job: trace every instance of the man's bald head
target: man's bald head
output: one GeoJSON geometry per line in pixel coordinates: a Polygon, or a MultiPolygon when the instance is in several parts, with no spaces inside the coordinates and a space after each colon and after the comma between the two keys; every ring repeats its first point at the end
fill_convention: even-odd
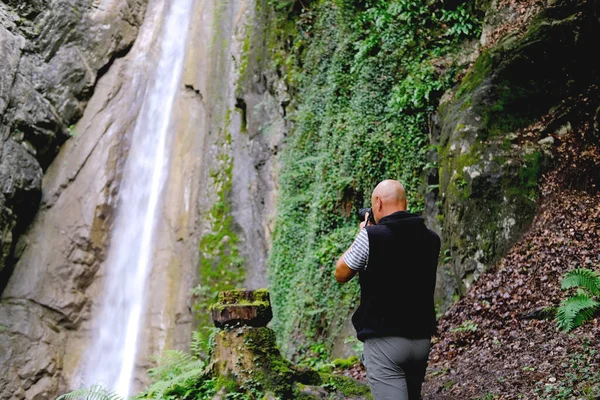
{"type": "Polygon", "coordinates": [[[380,182],[373,191],[371,200],[374,216],[376,221],[379,221],[379,219],[398,211],[405,211],[407,208],[407,200],[405,191],[401,183],[395,180],[385,180],[380,182]]]}

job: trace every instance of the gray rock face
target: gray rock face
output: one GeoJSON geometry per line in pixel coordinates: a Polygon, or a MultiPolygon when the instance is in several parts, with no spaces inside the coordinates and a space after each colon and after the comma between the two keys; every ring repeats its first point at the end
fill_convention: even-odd
{"type": "Polygon", "coordinates": [[[0,379],[0,399],[50,399],[58,388],[59,382],[56,374],[64,356],[64,340],[67,335],[63,332],[59,332],[55,322],[57,316],[55,312],[28,301],[14,301],[7,307],[0,307],[0,321],[11,324],[9,326],[0,325],[0,361],[3,373],[0,379]],[[10,364],[14,368],[7,368],[10,364]]]}
{"type": "Polygon", "coordinates": [[[590,59],[600,27],[597,8],[585,1],[569,1],[549,6],[532,19],[526,32],[522,36],[510,34],[482,53],[459,87],[445,95],[438,112],[439,122],[433,140],[438,149],[439,176],[433,178],[439,182],[439,194],[428,198],[428,216],[439,215],[428,220],[436,223],[443,236],[443,265],[438,276],[438,296],[441,311],[451,304],[453,294],[463,294],[485,269],[495,263],[504,255],[527,228],[536,212],[537,185],[542,173],[551,161],[554,139],[550,136],[553,132],[534,124],[562,100],[583,92],[589,87],[599,83],[598,66],[590,59]]]}
{"type": "Polygon", "coordinates": [[[202,107],[205,111],[205,144],[201,196],[204,200],[201,211],[203,218],[199,227],[201,234],[211,233],[215,228],[208,211],[218,200],[218,193],[222,183],[211,178],[211,171],[225,168],[220,159],[227,158],[231,168],[231,189],[227,201],[231,203],[232,226],[239,240],[238,245],[245,269],[245,285],[249,290],[268,286],[266,263],[276,210],[276,203],[278,166],[277,155],[288,129],[285,119],[285,104],[289,103],[287,89],[269,65],[263,29],[266,25],[257,11],[255,2],[250,0],[239,0],[226,3],[206,2],[203,7],[204,21],[212,30],[214,45],[210,46],[198,42],[193,51],[198,60],[198,67],[186,75],[186,87],[195,89],[203,99],[202,107]]]}
{"type": "MultiPolygon", "coordinates": [[[[10,0],[0,4],[0,141],[16,143],[31,155],[34,162],[20,165],[29,169],[21,174],[31,175],[38,174],[40,169],[46,169],[57,154],[60,147],[72,134],[72,125],[81,117],[98,79],[112,63],[114,59],[125,54],[135,39],[144,14],[145,0],[128,0],[124,2],[64,0],[22,2],[10,0]]],[[[7,263],[12,264],[12,252],[17,238],[35,214],[42,180],[37,179],[35,188],[14,187],[27,207],[14,208],[15,202],[10,202],[11,192],[0,196],[0,228],[2,242],[0,256],[0,288],[6,284],[10,272],[4,269],[7,263]]],[[[0,182],[4,188],[18,183],[18,179],[11,182],[0,182]]],[[[5,150],[2,154],[2,165],[6,164],[4,157],[8,155],[5,150]]],[[[11,179],[10,174],[2,173],[2,179],[11,179]]]]}
{"type": "Polygon", "coordinates": [[[0,236],[0,369],[0,399],[49,399],[68,386],[70,375],[83,350],[90,307],[89,299],[98,293],[93,279],[100,268],[107,242],[114,204],[114,196],[124,152],[120,141],[136,113],[131,108],[131,98],[114,105],[115,109],[131,111],[123,129],[110,128],[117,116],[109,110],[102,114],[112,99],[118,98],[119,89],[128,76],[119,73],[120,59],[133,44],[146,9],[145,1],[73,1],[11,1],[0,3],[0,236]],[[76,128],[67,128],[80,118],[93,92],[99,92],[98,99],[92,101],[87,114],[76,128]],[[66,142],[61,156],[50,166],[62,145],[76,131],[82,134],[66,142]],[[98,85],[109,66],[114,66],[112,76],[98,85]],[[28,233],[18,238],[35,216],[34,222],[28,233]]]}
{"type": "Polygon", "coordinates": [[[35,214],[41,194],[42,170],[33,156],[26,151],[24,147],[11,139],[7,139],[4,143],[0,142],[0,246],[0,257],[5,260],[11,257],[14,240],[13,231],[22,231],[24,225],[30,222],[30,218],[35,214]],[[17,223],[22,225],[16,229],[17,223]]]}

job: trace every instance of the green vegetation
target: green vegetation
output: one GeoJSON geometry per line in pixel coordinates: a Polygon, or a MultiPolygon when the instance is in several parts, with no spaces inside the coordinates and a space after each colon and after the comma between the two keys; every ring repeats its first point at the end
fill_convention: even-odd
{"type": "Polygon", "coordinates": [[[372,398],[369,387],[363,384],[358,384],[352,379],[345,376],[322,374],[321,376],[324,382],[327,383],[323,386],[330,391],[338,391],[342,393],[345,397],[354,396],[363,396],[367,398],[372,398]]]}
{"type": "Polygon", "coordinates": [[[563,279],[561,285],[563,290],[574,289],[578,289],[574,295],[563,300],[557,310],[556,317],[557,324],[561,330],[567,332],[579,326],[591,318],[600,311],[600,275],[596,272],[592,270],[583,268],[577,268],[567,273],[563,279]]]}
{"type": "Polygon", "coordinates": [[[492,64],[492,59],[489,51],[481,54],[477,59],[473,67],[466,75],[462,81],[455,97],[460,98],[465,93],[470,93],[482,83],[484,78],[489,75],[492,64]]]}
{"type": "Polygon", "coordinates": [[[478,326],[474,321],[470,320],[465,320],[461,325],[457,327],[451,328],[451,332],[456,333],[472,332],[476,332],[478,327],[478,326]]]}
{"type": "Polygon", "coordinates": [[[71,137],[75,137],[77,134],[75,129],[75,125],[70,125],[68,128],[70,138],[71,137]]]}
{"type": "Polygon", "coordinates": [[[347,359],[337,359],[333,360],[333,363],[336,368],[343,369],[348,369],[352,367],[358,363],[359,361],[358,357],[354,356],[352,356],[347,359]]]}
{"type": "Polygon", "coordinates": [[[229,196],[231,188],[233,161],[230,155],[231,135],[229,131],[230,113],[228,112],[225,119],[224,130],[221,134],[223,138],[217,158],[218,167],[210,171],[210,176],[217,193],[217,200],[205,216],[205,220],[209,221],[211,230],[202,236],[200,243],[201,260],[200,265],[200,284],[193,290],[198,299],[194,306],[200,326],[210,326],[209,306],[216,301],[218,292],[233,289],[241,285],[244,276],[243,261],[239,253],[238,238],[234,231],[229,196]]]}
{"type": "Polygon", "coordinates": [[[282,156],[277,220],[269,266],[274,316],[273,326],[285,353],[300,358],[314,357],[310,343],[325,343],[324,351],[318,356],[327,360],[333,341],[359,298],[357,282],[339,286],[332,276],[334,262],[348,246],[357,232],[356,210],[370,203],[370,193],[377,182],[386,178],[400,179],[410,194],[410,211],[418,212],[423,208],[422,177],[429,148],[429,117],[443,92],[456,82],[457,68],[453,60],[461,40],[478,35],[479,25],[473,2],[465,2],[451,10],[441,1],[389,0],[352,1],[344,0],[321,0],[308,2],[271,1],[272,13],[269,41],[275,65],[289,85],[295,101],[289,108],[293,128],[282,156]]]}
{"type": "Polygon", "coordinates": [[[78,400],[84,398],[87,400],[124,400],[122,397],[107,389],[99,385],[94,385],[89,388],[85,388],[76,390],[59,396],[56,400],[78,400]]]}
{"type": "Polygon", "coordinates": [[[149,370],[149,376],[155,381],[146,391],[135,397],[138,399],[179,399],[183,398],[204,399],[210,399],[215,393],[214,382],[209,375],[206,363],[198,354],[189,354],[179,351],[169,350],[161,358],[157,367],[149,370]]]}
{"type": "Polygon", "coordinates": [[[547,380],[536,383],[537,387],[536,391],[538,398],[552,400],[582,399],[589,400],[597,400],[600,396],[600,369],[598,369],[597,356],[597,346],[585,337],[582,341],[581,350],[570,355],[568,360],[560,364],[565,374],[563,377],[551,377],[553,382],[551,383],[547,380]]]}

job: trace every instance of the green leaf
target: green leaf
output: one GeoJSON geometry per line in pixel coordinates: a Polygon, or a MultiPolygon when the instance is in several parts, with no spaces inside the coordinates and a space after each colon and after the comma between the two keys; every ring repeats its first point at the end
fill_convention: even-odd
{"type": "Polygon", "coordinates": [[[583,292],[562,301],[557,311],[556,320],[559,328],[564,331],[567,332],[580,325],[594,315],[600,305],[600,303],[583,292]]]}
{"type": "Polygon", "coordinates": [[[56,400],[120,400],[124,400],[123,398],[110,390],[103,387],[99,385],[94,385],[89,388],[84,388],[73,391],[59,396],[56,400]]]}
{"type": "Polygon", "coordinates": [[[584,268],[577,268],[567,273],[565,277],[563,278],[561,287],[564,290],[572,288],[580,288],[584,289],[592,295],[595,296],[600,296],[600,277],[596,271],[584,268]]]}

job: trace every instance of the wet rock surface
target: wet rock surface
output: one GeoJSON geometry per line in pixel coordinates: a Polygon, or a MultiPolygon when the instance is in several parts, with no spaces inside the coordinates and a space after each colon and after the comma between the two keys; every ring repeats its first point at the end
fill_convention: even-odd
{"type": "Polygon", "coordinates": [[[0,364],[0,399],[50,399],[69,385],[89,333],[90,298],[97,297],[100,291],[94,283],[103,261],[115,204],[120,170],[126,154],[122,139],[136,112],[133,101],[120,91],[124,82],[130,81],[120,59],[134,42],[146,9],[145,1],[100,2],[56,1],[48,2],[0,2],[0,31],[2,54],[0,61],[0,189],[1,252],[0,267],[0,344],[3,360],[0,364]],[[120,116],[124,122],[119,128],[113,124],[120,116]],[[109,65],[113,73],[106,74],[109,65]]]}
{"type": "MultiPolygon", "coordinates": [[[[19,179],[12,180],[12,174],[37,175],[41,169],[46,170],[65,141],[74,134],[72,125],[80,118],[99,78],[116,58],[123,56],[134,42],[145,12],[145,0],[131,0],[120,2],[99,1],[55,0],[50,2],[34,1],[7,1],[0,4],[0,135],[5,149],[13,149],[17,158],[25,150],[35,162],[19,163],[20,172],[5,170],[0,184],[9,189],[0,200],[1,245],[0,262],[0,288],[4,287],[12,269],[4,267],[14,264],[13,253],[17,238],[35,215],[41,189],[41,180],[30,181],[34,186],[19,186],[19,179]],[[19,192],[26,207],[15,207],[16,202],[9,200],[15,190],[19,192]]],[[[2,164],[8,155],[5,150],[2,154],[2,164]]]]}

